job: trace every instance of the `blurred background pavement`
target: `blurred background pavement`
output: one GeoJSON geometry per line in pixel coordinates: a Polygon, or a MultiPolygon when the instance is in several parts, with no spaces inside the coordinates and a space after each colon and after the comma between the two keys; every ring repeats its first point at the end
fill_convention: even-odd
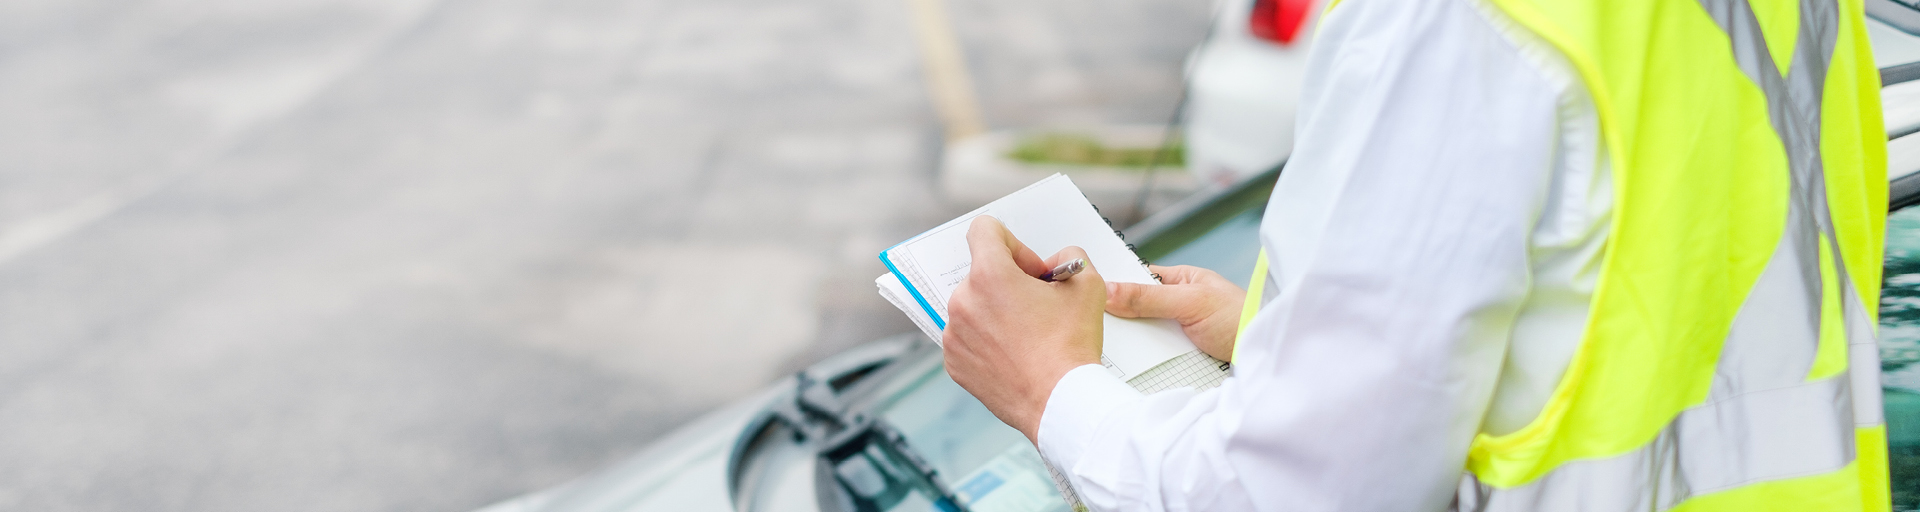
{"type": "MultiPolygon", "coordinates": [[[[852,345],[913,327],[873,291],[879,249],[976,206],[943,202],[931,187],[941,142],[905,0],[590,0],[437,2],[429,0],[16,0],[0,3],[0,511],[461,511],[560,482],[626,456],[672,426],[852,345]]],[[[1210,6],[1205,0],[947,0],[989,127],[1165,122],[1178,93],[1182,58],[1203,35],[1210,6]]]]}

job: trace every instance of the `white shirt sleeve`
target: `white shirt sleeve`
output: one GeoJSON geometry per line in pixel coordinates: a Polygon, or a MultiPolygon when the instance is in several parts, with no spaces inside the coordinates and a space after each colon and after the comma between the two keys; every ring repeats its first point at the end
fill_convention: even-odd
{"type": "Polygon", "coordinates": [[[1102,511],[1230,511],[1253,510],[1429,511],[1445,510],[1462,475],[1467,449],[1489,407],[1515,323],[1531,289],[1530,240],[1554,182],[1565,80],[1549,80],[1472,0],[1346,0],[1322,21],[1310,57],[1294,152],[1263,219],[1262,238],[1279,292],[1251,321],[1232,379],[1205,393],[1179,389],[1143,397],[1096,365],[1075,369],[1056,385],[1039,427],[1040,449],[1071,478],[1089,507],[1102,511]]]}

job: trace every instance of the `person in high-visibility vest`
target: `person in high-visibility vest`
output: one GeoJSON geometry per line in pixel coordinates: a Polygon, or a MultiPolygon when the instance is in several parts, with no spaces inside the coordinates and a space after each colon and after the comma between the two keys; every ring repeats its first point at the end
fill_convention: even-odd
{"type": "Polygon", "coordinates": [[[1046,268],[997,223],[985,218],[971,226],[972,273],[951,301],[944,348],[949,374],[1061,468],[1093,510],[1191,511],[1296,510],[1797,511],[1890,509],[1875,333],[1887,186],[1878,90],[1860,0],[1346,0],[1326,10],[1316,30],[1293,155],[1276,186],[1261,226],[1262,254],[1243,315],[1239,288],[1199,268],[1160,268],[1166,286],[1103,285],[1091,277],[1046,284],[1021,268],[1046,268]],[[1140,395],[1098,366],[1101,310],[1119,315],[1175,318],[1204,351],[1234,364],[1233,376],[1216,389],[1140,395]]]}

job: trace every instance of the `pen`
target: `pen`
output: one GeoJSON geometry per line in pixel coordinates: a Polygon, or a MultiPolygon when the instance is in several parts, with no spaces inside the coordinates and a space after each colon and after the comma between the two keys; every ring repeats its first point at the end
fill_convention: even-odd
{"type": "Polygon", "coordinates": [[[1042,275],[1038,278],[1044,281],[1055,282],[1064,281],[1082,271],[1086,268],[1086,263],[1084,259],[1078,258],[1063,263],[1042,275]]]}

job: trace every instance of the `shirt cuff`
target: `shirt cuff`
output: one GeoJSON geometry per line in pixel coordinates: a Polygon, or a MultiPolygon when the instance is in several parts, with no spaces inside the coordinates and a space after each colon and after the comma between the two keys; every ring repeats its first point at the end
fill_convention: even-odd
{"type": "Polygon", "coordinates": [[[1141,400],[1144,395],[1116,378],[1107,368],[1097,364],[1088,364],[1072,369],[1057,382],[1046,404],[1039,429],[1039,448],[1048,460],[1063,471],[1069,473],[1083,454],[1087,444],[1094,438],[1101,423],[1120,407],[1141,400]]]}

